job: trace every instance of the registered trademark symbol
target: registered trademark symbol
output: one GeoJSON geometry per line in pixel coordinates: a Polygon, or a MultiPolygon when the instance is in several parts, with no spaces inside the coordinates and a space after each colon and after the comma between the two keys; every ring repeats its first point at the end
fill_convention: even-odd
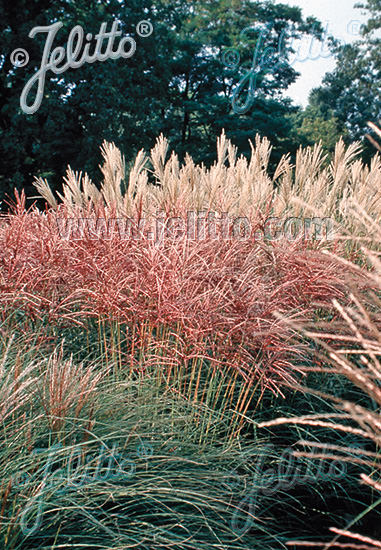
{"type": "Polygon", "coordinates": [[[142,20],[137,24],[136,29],[138,35],[144,38],[149,36],[152,34],[153,30],[153,26],[151,22],[147,20],[142,20]]]}
{"type": "Polygon", "coordinates": [[[361,22],[358,20],[352,20],[348,23],[347,28],[347,32],[351,35],[355,36],[359,36],[361,32],[361,22]]]}

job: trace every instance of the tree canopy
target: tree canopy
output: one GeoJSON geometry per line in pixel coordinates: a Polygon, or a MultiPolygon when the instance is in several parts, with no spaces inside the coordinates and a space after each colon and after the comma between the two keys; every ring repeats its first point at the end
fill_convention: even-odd
{"type": "Polygon", "coordinates": [[[199,162],[210,163],[214,160],[216,136],[224,129],[237,145],[240,153],[249,154],[249,141],[258,133],[267,136],[275,146],[274,162],[284,153],[296,148],[290,113],[299,110],[282,94],[299,75],[287,62],[293,52],[292,39],[309,33],[319,37],[323,30],[314,18],[303,19],[300,9],[267,1],[233,0],[194,0],[99,0],[93,3],[82,0],[20,0],[16,3],[0,3],[0,16],[5,29],[0,38],[1,63],[0,86],[0,196],[12,192],[13,187],[25,187],[33,196],[32,183],[35,176],[48,177],[53,186],[59,186],[68,164],[75,170],[85,169],[93,179],[98,177],[99,146],[104,139],[115,142],[129,161],[140,148],[150,149],[161,132],[169,138],[171,147],[181,156],[188,152],[199,162]],[[39,33],[33,38],[27,37],[32,28],[59,21],[64,24],[57,34],[54,45],[65,47],[69,33],[74,26],[81,25],[86,33],[97,34],[103,21],[109,30],[114,20],[120,21],[120,30],[136,40],[136,51],[130,59],[116,59],[84,65],[57,75],[48,72],[42,104],[36,113],[26,114],[20,109],[20,95],[26,83],[40,67],[46,33],[39,33]],[[13,67],[9,54],[18,47],[26,48],[31,58],[26,67],[13,67]],[[240,114],[233,109],[232,98],[237,86],[243,82],[238,103],[250,99],[249,108],[240,114]],[[255,91],[244,88],[253,71],[253,54],[261,46],[258,59],[255,91]],[[148,37],[139,37],[135,26],[142,20],[150,20],[154,32],[148,37]],[[229,50],[239,57],[239,63],[228,64],[226,54],[229,50]]]}
{"type": "Polygon", "coordinates": [[[353,44],[337,45],[335,52],[337,56],[337,65],[334,71],[326,75],[321,86],[313,90],[310,96],[310,105],[325,120],[333,116],[342,132],[347,134],[350,140],[363,140],[366,156],[374,155],[374,148],[364,139],[368,130],[367,125],[368,121],[376,122],[380,119],[381,107],[381,0],[367,0],[355,6],[364,10],[368,17],[367,23],[362,27],[360,39],[353,44]]]}

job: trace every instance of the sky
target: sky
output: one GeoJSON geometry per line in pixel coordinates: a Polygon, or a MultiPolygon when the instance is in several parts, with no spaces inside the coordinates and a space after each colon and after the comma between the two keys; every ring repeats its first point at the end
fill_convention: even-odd
{"type": "MultiPolygon", "coordinates": [[[[314,16],[323,23],[323,28],[327,28],[327,32],[346,43],[350,43],[359,38],[359,25],[367,20],[363,10],[353,7],[359,0],[274,0],[274,3],[281,3],[302,8],[303,16],[314,16]]],[[[306,38],[300,46],[299,57],[306,59],[310,50],[312,59],[308,59],[300,62],[296,59],[293,66],[301,75],[298,79],[287,91],[287,95],[292,98],[294,102],[303,106],[307,106],[309,92],[320,84],[325,73],[333,70],[335,66],[335,61],[326,47],[317,41],[311,41],[311,38],[306,38]]]]}

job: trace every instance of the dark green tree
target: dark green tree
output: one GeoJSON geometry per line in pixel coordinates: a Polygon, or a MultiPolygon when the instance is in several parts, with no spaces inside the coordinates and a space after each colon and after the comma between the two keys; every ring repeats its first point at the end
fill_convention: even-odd
{"type": "Polygon", "coordinates": [[[368,133],[367,121],[377,122],[380,118],[381,108],[381,40],[380,36],[381,24],[381,0],[365,0],[367,1],[356,6],[365,10],[369,18],[367,24],[362,27],[361,34],[361,39],[352,44],[340,45],[336,47],[337,65],[335,70],[324,78],[322,86],[313,90],[310,97],[310,105],[319,110],[322,117],[326,119],[333,115],[337,121],[339,128],[343,131],[347,130],[351,140],[362,140],[364,144],[364,155],[366,159],[375,152],[364,136],[368,133]]]}
{"type": "Polygon", "coordinates": [[[312,146],[316,143],[321,142],[324,151],[330,155],[334,152],[337,143],[342,137],[346,143],[349,141],[349,134],[347,129],[339,123],[338,119],[334,116],[332,111],[326,109],[323,114],[318,106],[310,104],[303,110],[295,114],[290,115],[292,119],[293,128],[295,139],[301,146],[312,146]]]}
{"type": "MultiPolygon", "coordinates": [[[[122,4],[117,0],[106,0],[90,4],[83,0],[33,1],[16,0],[18,2],[2,4],[0,15],[7,27],[1,36],[2,65],[0,95],[0,154],[2,158],[0,173],[2,193],[9,192],[14,185],[26,187],[31,193],[34,175],[50,176],[52,181],[58,185],[68,163],[75,169],[85,169],[94,177],[100,160],[98,149],[103,139],[113,140],[131,157],[139,147],[153,142],[162,125],[160,118],[170,78],[167,62],[168,33],[165,26],[170,23],[171,10],[166,10],[165,19],[160,12],[161,3],[153,13],[151,0],[131,0],[122,4]],[[76,25],[81,25],[86,33],[97,34],[103,21],[108,23],[108,31],[114,19],[119,19],[123,34],[129,34],[136,39],[137,47],[133,58],[94,62],[56,76],[52,72],[47,76],[43,101],[37,112],[27,115],[19,108],[20,96],[25,84],[40,66],[46,33],[37,34],[35,38],[28,38],[29,30],[38,25],[47,25],[60,20],[64,26],[59,30],[55,45],[65,46],[69,32],[76,25]],[[140,38],[134,29],[139,20],[146,19],[149,12],[151,20],[157,18],[155,28],[162,41],[153,35],[147,38],[140,38]],[[27,68],[13,68],[8,54],[18,47],[24,47],[31,56],[27,68]]],[[[35,88],[29,101],[34,99],[35,88]]]]}
{"type": "Polygon", "coordinates": [[[172,148],[182,156],[187,151],[199,162],[210,163],[214,160],[216,138],[223,128],[239,147],[239,153],[250,153],[249,139],[254,139],[256,132],[269,137],[276,147],[275,159],[295,146],[289,113],[296,109],[289,100],[283,98],[283,92],[299,75],[286,63],[293,52],[292,40],[308,32],[320,37],[323,29],[315,19],[303,20],[300,9],[268,1],[234,0],[127,0],[98,0],[90,4],[87,0],[17,0],[11,2],[0,0],[0,18],[3,28],[0,38],[0,157],[0,195],[12,194],[12,187],[25,187],[29,195],[35,194],[32,184],[35,175],[46,176],[55,187],[59,186],[67,165],[76,170],[86,170],[92,178],[98,179],[99,146],[104,139],[115,141],[129,161],[140,148],[150,149],[161,131],[169,138],[172,148]],[[40,67],[46,33],[39,33],[33,39],[27,36],[33,27],[60,21],[64,26],[58,31],[54,46],[66,46],[68,35],[74,26],[81,25],[86,33],[96,34],[104,21],[109,31],[115,19],[120,21],[120,30],[136,39],[137,49],[131,58],[97,62],[56,75],[50,72],[47,76],[43,100],[37,112],[26,115],[20,108],[20,95],[26,83],[40,67]],[[27,67],[15,68],[10,61],[10,52],[19,47],[25,48],[31,56],[27,67]],[[137,35],[136,26],[139,21],[148,19],[153,25],[153,34],[145,38],[137,35]],[[229,63],[231,52],[239,62],[229,63]]]}
{"type": "Polygon", "coordinates": [[[299,74],[287,63],[293,52],[293,41],[306,33],[320,37],[323,29],[315,19],[303,20],[300,9],[270,2],[254,2],[247,0],[203,0],[192,4],[193,9],[186,21],[177,30],[178,56],[170,62],[174,79],[173,98],[166,108],[169,134],[177,151],[181,153],[189,152],[198,162],[210,163],[215,157],[215,140],[223,128],[238,147],[240,153],[250,154],[249,139],[253,140],[256,133],[267,136],[275,146],[274,162],[283,154],[296,146],[292,138],[292,126],[288,113],[299,110],[291,105],[291,101],[283,97],[283,93],[299,74]],[[250,90],[251,78],[255,85],[250,90]]]}

